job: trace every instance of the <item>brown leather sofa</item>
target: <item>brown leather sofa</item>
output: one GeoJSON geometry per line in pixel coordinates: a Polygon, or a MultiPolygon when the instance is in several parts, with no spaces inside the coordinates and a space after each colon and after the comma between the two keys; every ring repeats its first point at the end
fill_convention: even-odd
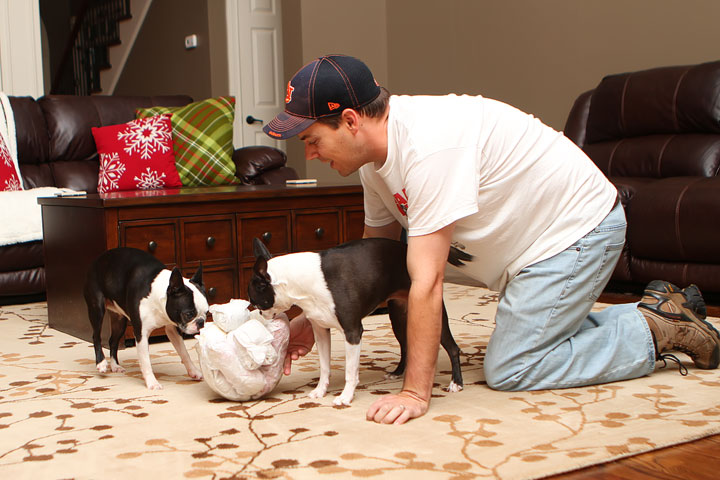
{"type": "MultiPolygon", "coordinates": [[[[193,101],[189,96],[124,97],[120,96],[45,96],[36,100],[31,97],[10,97],[17,133],[18,162],[26,189],[47,186],[64,187],[96,194],[99,163],[91,128],[124,123],[134,119],[136,108],[154,106],[183,106],[193,101]]],[[[44,298],[45,278],[42,240],[0,247],[0,305],[40,300],[44,298]]],[[[286,153],[270,147],[252,146],[235,150],[233,158],[237,168],[236,175],[243,184],[284,184],[285,180],[297,178],[296,172],[286,165],[286,153]]]]}
{"type": "Polygon", "coordinates": [[[663,279],[682,286],[695,282],[706,296],[716,301],[720,296],[720,137],[720,61],[696,65],[665,67],[606,76],[595,89],[582,94],[577,98],[566,122],[565,134],[581,147],[618,188],[628,221],[627,243],[608,288],[615,291],[640,292],[650,280],[663,279]]]}

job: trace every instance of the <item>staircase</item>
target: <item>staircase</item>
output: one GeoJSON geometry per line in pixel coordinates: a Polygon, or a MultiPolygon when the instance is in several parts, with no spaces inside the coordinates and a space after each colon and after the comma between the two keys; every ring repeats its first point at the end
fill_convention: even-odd
{"type": "Polygon", "coordinates": [[[63,55],[63,59],[53,80],[51,93],[82,95],[90,95],[98,93],[112,94],[118,79],[152,0],[85,0],[78,11],[72,31],[63,55]],[[63,78],[69,68],[72,72],[72,91],[67,91],[69,86],[62,87],[63,78]],[[138,8],[140,15],[132,15],[130,10],[138,8]]]}

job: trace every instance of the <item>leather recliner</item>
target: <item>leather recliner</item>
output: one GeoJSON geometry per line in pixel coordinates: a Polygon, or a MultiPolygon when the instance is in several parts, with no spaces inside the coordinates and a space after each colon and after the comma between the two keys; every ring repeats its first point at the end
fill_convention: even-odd
{"type": "Polygon", "coordinates": [[[695,65],[665,67],[606,76],[594,89],[579,95],[566,121],[565,134],[581,147],[618,189],[628,220],[626,245],[609,285],[609,290],[639,293],[647,283],[655,279],[667,280],[681,287],[695,282],[707,297],[720,298],[720,141],[720,61],[695,65]]]}

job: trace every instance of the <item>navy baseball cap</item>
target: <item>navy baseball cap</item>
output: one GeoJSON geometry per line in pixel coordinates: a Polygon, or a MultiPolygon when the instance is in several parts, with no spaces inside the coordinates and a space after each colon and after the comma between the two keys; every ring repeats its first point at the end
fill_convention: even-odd
{"type": "Polygon", "coordinates": [[[345,55],[328,55],[315,59],[301,68],[288,83],[285,101],[285,110],[263,127],[263,132],[276,139],[287,139],[305,130],[319,118],[338,114],[347,108],[358,108],[371,102],[379,96],[381,90],[368,67],[361,60],[345,55]]]}

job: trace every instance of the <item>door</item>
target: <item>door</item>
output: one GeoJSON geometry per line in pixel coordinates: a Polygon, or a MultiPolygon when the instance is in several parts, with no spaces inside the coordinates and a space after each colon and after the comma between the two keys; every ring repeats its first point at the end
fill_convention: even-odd
{"type": "Polygon", "coordinates": [[[37,97],[42,96],[44,92],[41,40],[41,26],[38,0],[0,0],[0,90],[9,95],[22,96],[26,95],[37,97]]]}
{"type": "Polygon", "coordinates": [[[263,133],[262,127],[284,108],[284,96],[282,60],[282,29],[281,4],[280,0],[227,0],[229,70],[230,78],[230,93],[236,97],[235,146],[266,145],[284,149],[284,143],[269,137],[263,133]]]}

